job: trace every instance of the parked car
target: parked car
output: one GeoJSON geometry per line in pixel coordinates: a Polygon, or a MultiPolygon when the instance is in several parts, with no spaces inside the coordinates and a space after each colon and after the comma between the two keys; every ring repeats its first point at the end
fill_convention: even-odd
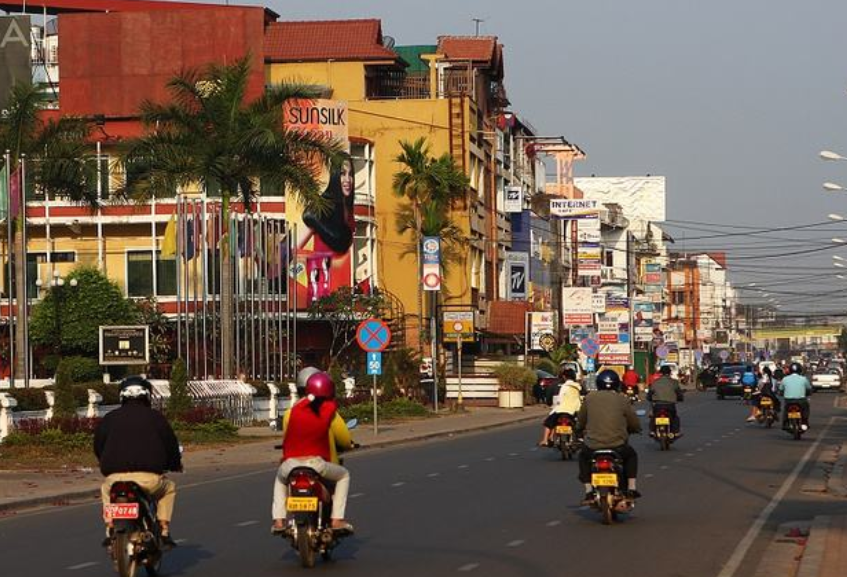
{"type": "Polygon", "coordinates": [[[551,387],[555,388],[559,381],[558,377],[550,373],[540,369],[536,369],[537,382],[533,388],[533,395],[537,402],[544,402],[547,397],[547,390],[551,387]]]}
{"type": "Polygon", "coordinates": [[[836,367],[821,370],[816,372],[812,375],[811,382],[812,387],[816,390],[829,389],[837,390],[841,388],[842,384],[842,377],[840,372],[836,367]]]}
{"type": "Polygon", "coordinates": [[[743,396],[743,390],[744,386],[741,381],[742,375],[748,371],[753,371],[752,365],[748,364],[727,364],[722,366],[716,382],[716,393],[718,399],[723,399],[727,396],[743,396]]]}

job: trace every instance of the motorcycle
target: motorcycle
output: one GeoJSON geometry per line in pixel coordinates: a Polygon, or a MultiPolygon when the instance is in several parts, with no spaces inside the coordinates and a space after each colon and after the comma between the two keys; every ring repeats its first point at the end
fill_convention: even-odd
{"type": "Polygon", "coordinates": [[[759,401],[759,407],[758,422],[765,424],[766,428],[771,428],[776,418],[776,417],[773,399],[763,395],[759,401]]]}
{"type": "Polygon", "coordinates": [[[623,461],[619,454],[613,450],[596,450],[591,457],[591,482],[594,493],[594,500],[590,503],[590,507],[601,512],[603,524],[608,525],[618,519],[618,514],[631,512],[635,505],[634,501],[626,496],[626,481],[623,470],[623,461]]]}
{"type": "Polygon", "coordinates": [[[574,433],[574,419],[571,415],[561,414],[558,417],[557,423],[553,431],[553,444],[561,452],[562,460],[572,460],[579,447],[579,444],[574,433]]]}
{"type": "Polygon", "coordinates": [[[131,481],[119,481],[112,484],[109,491],[110,503],[104,506],[104,518],[111,520],[113,525],[110,535],[109,551],[116,571],[122,577],[134,577],[139,567],[144,567],[147,574],[152,577],[158,574],[160,570],[163,552],[161,528],[156,515],[156,500],[152,498],[138,485],[131,481]]]}
{"type": "Polygon", "coordinates": [[[788,402],[786,407],[785,430],[791,434],[795,440],[800,440],[803,433],[802,424],[802,410],[799,404],[788,402]]]}
{"type": "Polygon", "coordinates": [[[747,385],[743,385],[743,401],[748,404],[752,397],[753,390],[752,386],[747,385]]]}
{"type": "Polygon", "coordinates": [[[675,436],[671,430],[671,415],[669,409],[662,407],[656,407],[651,416],[652,420],[651,427],[654,439],[658,442],[662,451],[666,451],[670,449],[670,445],[674,440],[675,436]]]}

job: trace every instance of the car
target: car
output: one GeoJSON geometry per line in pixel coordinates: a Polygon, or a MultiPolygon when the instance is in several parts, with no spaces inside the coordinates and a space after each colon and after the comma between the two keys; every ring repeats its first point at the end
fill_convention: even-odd
{"type": "Polygon", "coordinates": [[[728,396],[743,396],[743,390],[744,386],[741,381],[742,375],[748,371],[753,371],[752,365],[748,364],[740,364],[736,363],[723,365],[718,375],[716,383],[716,393],[718,399],[722,399],[728,396]]]}
{"type": "Polygon", "coordinates": [[[827,389],[839,390],[842,385],[842,377],[840,371],[836,368],[827,368],[813,373],[811,380],[811,387],[816,390],[827,389]]]}
{"type": "Polygon", "coordinates": [[[679,380],[679,372],[680,374],[679,365],[676,363],[662,361],[659,366],[659,369],[664,366],[669,366],[671,369],[671,378],[679,380]]]}
{"type": "Polygon", "coordinates": [[[559,378],[550,373],[540,369],[535,369],[537,380],[535,385],[533,388],[533,395],[537,401],[542,402],[547,398],[547,391],[549,387],[555,387],[559,382],[559,378]]]}

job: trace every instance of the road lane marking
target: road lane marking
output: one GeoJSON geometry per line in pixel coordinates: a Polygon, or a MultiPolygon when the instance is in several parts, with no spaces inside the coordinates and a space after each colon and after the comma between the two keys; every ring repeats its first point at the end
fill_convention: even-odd
{"type": "Polygon", "coordinates": [[[495,457],[488,457],[484,459],[484,460],[488,462],[491,462],[495,460],[495,457]]]}
{"type": "Polygon", "coordinates": [[[406,484],[404,483],[406,482],[398,481],[400,482],[396,482],[391,485],[393,487],[400,487],[406,484]]]}
{"type": "Polygon", "coordinates": [[[548,527],[553,527],[557,526],[561,524],[561,520],[553,520],[546,523],[547,528],[548,527]]]}
{"type": "Polygon", "coordinates": [[[469,465],[465,464],[463,464],[458,466],[459,469],[465,469],[469,468],[469,465]]]}
{"type": "Polygon", "coordinates": [[[695,450],[698,452],[702,452],[704,449],[700,447],[699,447],[695,450]]]}
{"type": "Polygon", "coordinates": [[[695,456],[694,453],[686,453],[685,456],[687,457],[691,457],[695,456]]]}
{"type": "Polygon", "coordinates": [[[90,567],[95,566],[99,564],[98,562],[84,562],[86,563],[76,564],[78,565],[69,566],[65,569],[72,571],[90,567]]]}
{"type": "Polygon", "coordinates": [[[249,521],[245,521],[238,523],[235,524],[236,527],[245,527],[257,524],[260,522],[256,520],[247,520],[249,521]]]}
{"type": "MultiPolygon", "coordinates": [[[[651,478],[655,475],[651,473],[650,474],[646,474],[645,477],[646,478],[651,478]]],[[[666,466],[663,468],[667,468],[666,466]]]]}
{"type": "Polygon", "coordinates": [[[663,465],[659,468],[662,470],[666,470],[670,467],[667,465],[663,465]]]}
{"type": "Polygon", "coordinates": [[[433,472],[435,473],[431,473],[427,474],[427,477],[430,478],[434,478],[439,476],[441,474],[437,472],[433,472]]]}
{"type": "Polygon", "coordinates": [[[463,572],[468,572],[473,570],[479,567],[479,563],[469,563],[458,568],[458,571],[463,572]]]}
{"type": "Polygon", "coordinates": [[[355,493],[351,495],[350,494],[349,498],[357,498],[361,497],[365,495],[364,493],[355,493]]]}
{"type": "Polygon", "coordinates": [[[673,462],[677,463],[681,462],[681,459],[679,458],[677,458],[673,460],[675,461],[673,462]]]}
{"type": "Polygon", "coordinates": [[[512,457],[517,456],[519,456],[519,453],[511,452],[513,453],[509,453],[508,456],[512,457]]]}
{"type": "Polygon", "coordinates": [[[525,541],[523,540],[514,540],[506,544],[507,547],[517,547],[525,543],[525,541]]]}
{"type": "Polygon", "coordinates": [[[182,538],[174,540],[175,543],[180,544],[187,542],[187,539],[185,538],[182,538]]]}
{"type": "Polygon", "coordinates": [[[744,560],[749,550],[767,522],[772,513],[784,498],[796,481],[810,459],[816,452],[822,440],[827,434],[836,417],[831,417],[828,423],[822,432],[808,449],[767,505],[761,512],[737,546],[717,577],[733,577],[744,560]]]}

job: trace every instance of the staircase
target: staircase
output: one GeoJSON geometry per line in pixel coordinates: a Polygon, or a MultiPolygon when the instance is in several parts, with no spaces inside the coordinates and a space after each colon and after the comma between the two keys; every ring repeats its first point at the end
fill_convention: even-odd
{"type": "Polygon", "coordinates": [[[385,351],[390,351],[406,347],[406,322],[405,318],[406,314],[403,304],[397,296],[380,286],[380,293],[383,297],[383,307],[379,312],[381,317],[389,327],[391,331],[391,341],[385,351]]]}

